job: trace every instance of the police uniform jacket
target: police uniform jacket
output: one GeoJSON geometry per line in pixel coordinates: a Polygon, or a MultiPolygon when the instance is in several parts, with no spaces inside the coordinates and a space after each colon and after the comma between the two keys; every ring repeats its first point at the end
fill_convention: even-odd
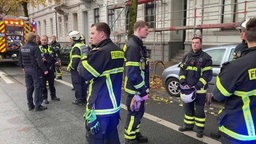
{"type": "Polygon", "coordinates": [[[60,55],[60,51],[61,47],[59,43],[55,41],[50,44],[54,52],[55,54],[56,52],[56,55],[59,59],[60,55]]]}
{"type": "Polygon", "coordinates": [[[192,51],[185,55],[180,65],[179,64],[180,70],[179,77],[181,85],[187,85],[191,87],[193,87],[193,86],[198,90],[197,93],[206,93],[206,89],[208,88],[208,83],[212,78],[212,61],[210,56],[201,49],[195,53],[192,51]]]}
{"type": "Polygon", "coordinates": [[[76,71],[80,61],[82,60],[80,59],[86,59],[88,52],[88,48],[84,43],[80,42],[75,42],[72,46],[72,48],[70,52],[70,61],[68,65],[68,70],[74,70],[76,71]]]}
{"type": "Polygon", "coordinates": [[[125,61],[125,77],[124,88],[127,93],[132,95],[136,94],[136,93],[141,95],[139,96],[145,96],[148,92],[150,87],[149,82],[149,60],[145,46],[143,46],[143,43],[141,39],[134,35],[132,35],[124,47],[126,63],[125,61]]]}
{"type": "Polygon", "coordinates": [[[100,43],[91,51],[90,51],[86,60],[82,60],[78,70],[81,76],[85,78],[85,80],[90,81],[87,100],[87,109],[94,109],[96,116],[108,116],[119,113],[121,106],[122,78],[123,70],[124,54],[122,50],[113,43],[110,39],[106,39],[100,43]]]}
{"type": "Polygon", "coordinates": [[[56,53],[54,53],[52,48],[48,45],[40,45],[39,47],[42,57],[44,57],[46,60],[44,63],[48,69],[49,70],[55,70],[53,69],[55,64],[57,60],[57,58],[56,53]]]}
{"type": "Polygon", "coordinates": [[[34,68],[38,70],[39,69],[40,69],[42,73],[42,71],[47,71],[47,69],[44,65],[42,61],[42,57],[40,51],[38,47],[35,43],[31,42],[29,42],[27,43],[21,47],[20,51],[19,64],[20,64],[22,68],[34,68]]]}
{"type": "Polygon", "coordinates": [[[224,64],[219,74],[216,79],[216,87],[214,91],[214,98],[220,101],[225,99],[225,105],[224,109],[220,112],[219,117],[219,130],[229,136],[235,139],[243,141],[256,140],[256,79],[256,47],[252,47],[254,48],[249,48],[244,51],[244,56],[234,61],[229,62],[224,64]]]}

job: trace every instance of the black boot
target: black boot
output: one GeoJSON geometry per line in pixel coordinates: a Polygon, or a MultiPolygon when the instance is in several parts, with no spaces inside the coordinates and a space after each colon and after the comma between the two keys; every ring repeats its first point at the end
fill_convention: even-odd
{"type": "Polygon", "coordinates": [[[59,98],[55,96],[56,97],[52,97],[51,100],[54,101],[60,101],[60,98],[59,98]]]}
{"type": "Polygon", "coordinates": [[[40,105],[34,109],[36,110],[34,111],[42,111],[47,109],[47,107],[40,105]]]}
{"type": "Polygon", "coordinates": [[[125,139],[125,144],[138,144],[137,139],[133,139],[129,140],[130,139],[125,139]]]}
{"type": "Polygon", "coordinates": [[[202,131],[198,131],[196,136],[199,138],[202,138],[203,136],[203,132],[202,131]]]}
{"type": "Polygon", "coordinates": [[[139,144],[140,143],[147,143],[148,142],[148,138],[145,136],[144,136],[139,132],[140,133],[136,133],[136,138],[139,144]]]}
{"type": "Polygon", "coordinates": [[[182,132],[187,131],[193,131],[193,130],[192,126],[191,128],[186,126],[181,126],[181,128],[180,126],[178,130],[182,132]]]}

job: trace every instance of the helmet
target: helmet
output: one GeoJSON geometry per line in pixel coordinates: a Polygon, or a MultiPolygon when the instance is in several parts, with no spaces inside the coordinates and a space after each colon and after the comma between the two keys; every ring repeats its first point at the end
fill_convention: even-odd
{"type": "Polygon", "coordinates": [[[195,88],[189,88],[187,89],[181,89],[180,92],[180,96],[182,101],[186,103],[189,103],[194,101],[196,97],[195,90],[195,88]]]}
{"type": "Polygon", "coordinates": [[[239,24],[240,25],[236,27],[236,29],[241,30],[242,29],[246,29],[246,26],[247,22],[251,19],[247,19],[243,21],[239,24]]]}
{"type": "Polygon", "coordinates": [[[76,40],[80,40],[81,36],[81,34],[77,31],[71,31],[68,35],[71,39],[76,40]]]}
{"type": "Polygon", "coordinates": [[[82,33],[80,37],[81,37],[81,40],[85,40],[85,37],[82,33]]]}

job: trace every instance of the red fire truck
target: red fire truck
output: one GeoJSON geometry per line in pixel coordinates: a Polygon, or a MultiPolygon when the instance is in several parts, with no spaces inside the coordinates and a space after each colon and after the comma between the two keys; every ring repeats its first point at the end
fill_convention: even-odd
{"type": "Polygon", "coordinates": [[[19,52],[20,47],[27,41],[26,36],[27,33],[31,32],[35,32],[36,25],[34,21],[32,22],[27,19],[29,18],[12,18],[4,17],[4,18],[0,20],[0,62],[18,62],[18,58],[19,52]]]}

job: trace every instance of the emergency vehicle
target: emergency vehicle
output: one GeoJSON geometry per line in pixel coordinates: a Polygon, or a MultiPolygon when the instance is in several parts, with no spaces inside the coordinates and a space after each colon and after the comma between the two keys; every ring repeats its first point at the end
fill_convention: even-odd
{"type": "Polygon", "coordinates": [[[24,17],[16,18],[11,18],[5,17],[1,19],[0,20],[0,62],[16,62],[17,64],[18,60],[19,50],[22,45],[27,42],[26,34],[30,32],[35,32],[35,25],[36,27],[35,21],[29,21],[28,18],[24,17]]]}

